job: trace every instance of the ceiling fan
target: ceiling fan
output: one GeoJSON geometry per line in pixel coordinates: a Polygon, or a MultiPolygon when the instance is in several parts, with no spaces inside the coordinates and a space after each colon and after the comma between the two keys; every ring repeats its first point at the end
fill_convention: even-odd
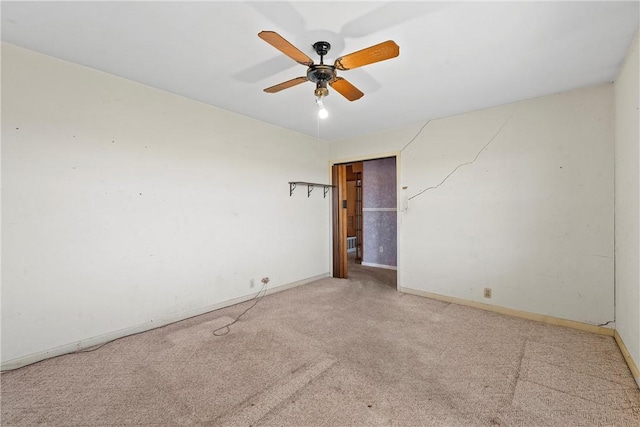
{"type": "Polygon", "coordinates": [[[280,91],[308,81],[316,84],[315,94],[321,102],[321,98],[327,96],[329,92],[327,86],[329,85],[348,100],[354,101],[359,99],[365,94],[343,78],[337,76],[336,70],[348,70],[399,56],[399,47],[394,41],[390,40],[341,57],[335,60],[334,65],[328,65],[323,62],[324,57],[329,51],[332,45],[325,41],[319,41],[313,44],[314,51],[320,56],[320,64],[315,64],[313,60],[277,33],[273,31],[262,31],[257,35],[262,39],[298,63],[308,67],[306,76],[298,77],[264,89],[268,93],[275,93],[280,91]]]}

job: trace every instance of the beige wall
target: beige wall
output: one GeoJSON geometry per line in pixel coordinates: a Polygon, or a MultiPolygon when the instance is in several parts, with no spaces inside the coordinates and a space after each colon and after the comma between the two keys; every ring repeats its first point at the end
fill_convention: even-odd
{"type": "Polygon", "coordinates": [[[597,325],[614,321],[613,199],[614,181],[613,85],[606,84],[431,121],[410,145],[423,123],[332,144],[331,160],[351,158],[401,150],[399,193],[400,204],[399,280],[402,287],[597,325]],[[493,289],[492,299],[482,297],[485,286],[493,289]]]}
{"type": "Polygon", "coordinates": [[[330,272],[330,200],[317,191],[309,199],[304,189],[289,196],[288,180],[327,182],[328,145],[315,139],[100,72],[3,43],[2,48],[2,362],[29,361],[91,343],[202,312],[230,300],[253,296],[259,289],[261,277],[270,276],[272,287],[294,283],[330,272]]]}
{"type": "Polygon", "coordinates": [[[616,326],[637,363],[640,359],[640,292],[638,288],[638,39],[615,85],[602,85],[431,121],[409,146],[423,123],[330,144],[331,152],[315,139],[92,70],[5,44],[2,50],[2,155],[3,207],[2,362],[50,354],[53,348],[66,348],[198,312],[233,299],[252,296],[261,277],[270,276],[275,287],[323,275],[330,270],[330,200],[299,190],[289,197],[287,180],[327,182],[327,162],[399,152],[399,281],[403,287],[594,324],[603,324],[614,320],[613,286],[614,127],[616,139],[616,326]],[[483,287],[493,288],[491,300],[482,298],[483,287]]]}
{"type": "MultiPolygon", "coordinates": [[[[630,49],[620,73],[615,83],[615,125],[616,143],[615,147],[616,183],[615,199],[616,249],[616,330],[625,343],[636,366],[640,367],[640,253],[639,249],[640,231],[639,223],[640,219],[639,200],[640,194],[639,153],[639,91],[639,38],[637,35],[630,49]]],[[[636,380],[640,386],[640,378],[636,371],[636,380]]]]}

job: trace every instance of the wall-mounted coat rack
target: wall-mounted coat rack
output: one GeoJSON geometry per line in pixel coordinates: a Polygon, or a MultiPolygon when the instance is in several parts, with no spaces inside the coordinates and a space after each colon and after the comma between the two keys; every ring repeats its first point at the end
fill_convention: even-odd
{"type": "Polygon", "coordinates": [[[289,182],[290,190],[290,196],[292,196],[293,192],[298,184],[302,185],[306,185],[308,190],[308,197],[310,197],[310,195],[313,190],[316,186],[321,187],[323,187],[324,192],[323,197],[323,198],[327,198],[326,197],[328,190],[336,186],[325,184],[314,183],[306,182],[289,182]]]}

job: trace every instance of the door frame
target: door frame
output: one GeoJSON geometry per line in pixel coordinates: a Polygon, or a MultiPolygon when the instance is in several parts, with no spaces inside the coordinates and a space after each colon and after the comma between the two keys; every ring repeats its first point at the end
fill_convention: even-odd
{"type": "MultiPolygon", "coordinates": [[[[338,165],[344,165],[357,162],[371,160],[375,160],[384,158],[395,157],[396,161],[396,214],[397,266],[397,289],[401,289],[403,285],[401,263],[402,265],[402,216],[399,214],[404,213],[402,201],[408,187],[403,186],[401,182],[401,151],[393,151],[369,155],[358,156],[349,158],[337,159],[329,161],[329,175],[332,185],[337,185],[333,180],[333,166],[338,165]]],[[[346,239],[336,239],[335,221],[332,221],[332,228],[331,232],[334,245],[331,258],[332,262],[331,271],[335,271],[333,263],[336,258],[336,251],[342,246],[346,254],[346,239]]],[[[336,209],[340,194],[346,194],[346,180],[343,188],[341,189],[337,186],[333,189],[334,193],[332,200],[331,210],[332,214],[336,209]]]]}

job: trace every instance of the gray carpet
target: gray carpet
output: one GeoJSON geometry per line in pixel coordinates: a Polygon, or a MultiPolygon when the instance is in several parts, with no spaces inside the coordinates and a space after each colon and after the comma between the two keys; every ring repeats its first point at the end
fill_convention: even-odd
{"type": "Polygon", "coordinates": [[[1,425],[6,426],[81,426],[133,425],[200,426],[216,425],[261,426],[427,425],[444,426],[640,426],[640,393],[613,339],[395,292],[395,272],[351,265],[350,280],[326,279],[265,297],[222,337],[212,336],[212,331],[237,317],[251,302],[244,303],[111,343],[93,352],[66,355],[1,375],[1,425]]]}

